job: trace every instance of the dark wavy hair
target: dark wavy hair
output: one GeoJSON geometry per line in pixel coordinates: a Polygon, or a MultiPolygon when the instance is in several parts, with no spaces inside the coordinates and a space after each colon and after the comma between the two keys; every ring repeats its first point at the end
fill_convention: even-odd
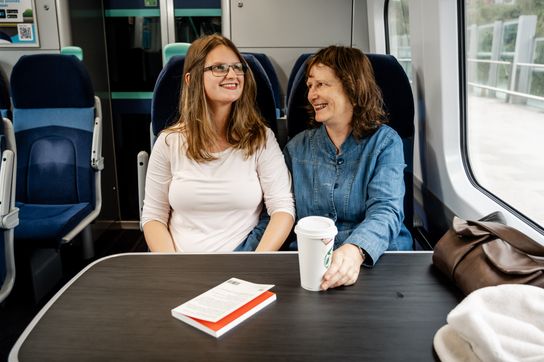
{"type": "MultiPolygon", "coordinates": [[[[384,110],[382,94],[380,89],[376,83],[372,66],[367,56],[360,49],[340,46],[330,46],[320,50],[308,60],[306,74],[307,79],[313,66],[320,64],[330,67],[341,82],[345,92],[351,103],[354,106],[352,122],[353,134],[355,138],[360,139],[373,133],[380,125],[388,122],[387,115],[384,110]]],[[[308,106],[312,126],[317,126],[314,109],[309,103],[308,106]]]]}

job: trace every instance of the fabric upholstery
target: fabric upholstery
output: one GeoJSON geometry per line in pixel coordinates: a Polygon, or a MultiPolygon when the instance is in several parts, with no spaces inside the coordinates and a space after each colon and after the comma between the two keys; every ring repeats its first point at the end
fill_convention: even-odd
{"type": "Polygon", "coordinates": [[[297,75],[299,70],[301,67],[312,54],[310,53],[303,53],[297,58],[289,76],[288,81],[286,97],[286,103],[287,101],[286,107],[289,103],[290,95],[291,95],[292,87],[294,81],[297,75]]]}
{"type": "Polygon", "coordinates": [[[17,202],[15,206],[19,208],[19,217],[20,223],[15,229],[15,238],[18,240],[22,239],[27,240],[59,240],[71,230],[87,215],[91,212],[93,208],[90,203],[65,204],[53,205],[28,204],[17,202]]]}
{"type": "Polygon", "coordinates": [[[94,92],[90,78],[82,62],[73,55],[43,54],[22,56],[13,68],[11,78],[11,93],[14,108],[83,108],[94,107],[94,92]]]}
{"type": "Polygon", "coordinates": [[[259,62],[262,66],[271,84],[274,97],[275,105],[278,110],[282,109],[282,96],[281,89],[277,75],[272,63],[267,55],[263,53],[242,53],[245,54],[250,54],[254,56],[259,62]]]}
{"type": "Polygon", "coordinates": [[[243,54],[244,59],[245,59],[252,71],[257,85],[257,105],[262,115],[267,122],[272,131],[278,136],[277,127],[275,102],[271,83],[263,67],[256,57],[250,54],[243,54]]]}
{"type": "Polygon", "coordinates": [[[18,132],[41,127],[55,126],[76,129],[92,133],[94,125],[94,107],[88,108],[76,108],[34,109],[14,109],[14,113],[18,122],[14,125],[14,131],[18,132]]]}
{"type": "Polygon", "coordinates": [[[172,56],[160,73],[155,84],[151,105],[151,117],[153,134],[157,136],[159,132],[177,121],[179,117],[178,109],[180,96],[183,83],[183,71],[185,56],[172,56]]]}
{"type": "Polygon", "coordinates": [[[15,229],[15,239],[59,240],[76,226],[96,207],[95,171],[91,166],[92,141],[95,120],[94,93],[89,76],[82,62],[74,55],[46,54],[22,56],[13,69],[11,77],[11,86],[13,101],[13,121],[17,146],[17,174],[16,197],[17,205],[20,209],[20,224],[15,229]]]}
{"type": "Polygon", "coordinates": [[[17,160],[17,178],[16,199],[21,202],[43,204],[58,204],[88,202],[95,206],[94,171],[90,166],[92,133],[75,129],[52,126],[16,132],[16,140],[18,149],[17,160]]]}
{"type": "Polygon", "coordinates": [[[9,111],[11,109],[11,105],[10,98],[8,90],[7,82],[1,72],[0,73],[0,116],[3,117],[11,118],[9,111]]]}

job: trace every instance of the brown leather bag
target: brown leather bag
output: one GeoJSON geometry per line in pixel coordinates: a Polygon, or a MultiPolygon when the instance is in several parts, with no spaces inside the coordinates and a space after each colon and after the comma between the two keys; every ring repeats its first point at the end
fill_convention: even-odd
{"type": "Polygon", "coordinates": [[[518,230],[497,222],[464,220],[454,216],[452,228],[439,240],[434,249],[432,260],[434,265],[445,274],[466,294],[483,287],[504,284],[526,284],[544,287],[544,247],[518,230]]]}

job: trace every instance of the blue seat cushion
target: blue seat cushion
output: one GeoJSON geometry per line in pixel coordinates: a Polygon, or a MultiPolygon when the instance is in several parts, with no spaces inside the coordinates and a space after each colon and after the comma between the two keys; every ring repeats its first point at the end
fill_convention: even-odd
{"type": "Polygon", "coordinates": [[[18,202],[15,204],[19,209],[20,224],[14,229],[15,239],[50,240],[59,240],[78,224],[92,211],[92,207],[90,203],[84,203],[57,205],[27,204],[18,202]]]}

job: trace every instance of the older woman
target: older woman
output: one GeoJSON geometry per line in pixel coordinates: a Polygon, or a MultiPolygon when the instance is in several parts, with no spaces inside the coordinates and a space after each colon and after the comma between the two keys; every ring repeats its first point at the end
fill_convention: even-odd
{"type": "Polygon", "coordinates": [[[294,209],[290,177],[283,156],[272,131],[265,126],[265,121],[255,108],[256,85],[252,74],[239,52],[231,41],[217,34],[197,39],[190,47],[184,63],[184,84],[180,101],[180,117],[178,122],[160,134],[151,153],[147,175],[142,221],[146,241],[151,251],[172,252],[198,252],[231,251],[236,249],[264,251],[278,250],[288,235],[294,222],[294,209]],[[255,232],[264,202],[270,221],[262,236],[255,232]]]}
{"type": "Polygon", "coordinates": [[[325,289],[356,283],[362,263],[372,267],[385,250],[409,250],[412,244],[411,236],[403,223],[403,199],[404,193],[403,170],[405,166],[401,139],[393,129],[384,124],[386,120],[380,91],[375,81],[371,65],[367,57],[359,49],[331,46],[316,53],[309,61],[307,69],[308,100],[312,111],[315,128],[300,133],[288,143],[284,152],[288,166],[292,173],[297,219],[312,215],[326,216],[334,220],[339,231],[336,238],[332,264],[322,279],[321,289],[325,289]]]}

